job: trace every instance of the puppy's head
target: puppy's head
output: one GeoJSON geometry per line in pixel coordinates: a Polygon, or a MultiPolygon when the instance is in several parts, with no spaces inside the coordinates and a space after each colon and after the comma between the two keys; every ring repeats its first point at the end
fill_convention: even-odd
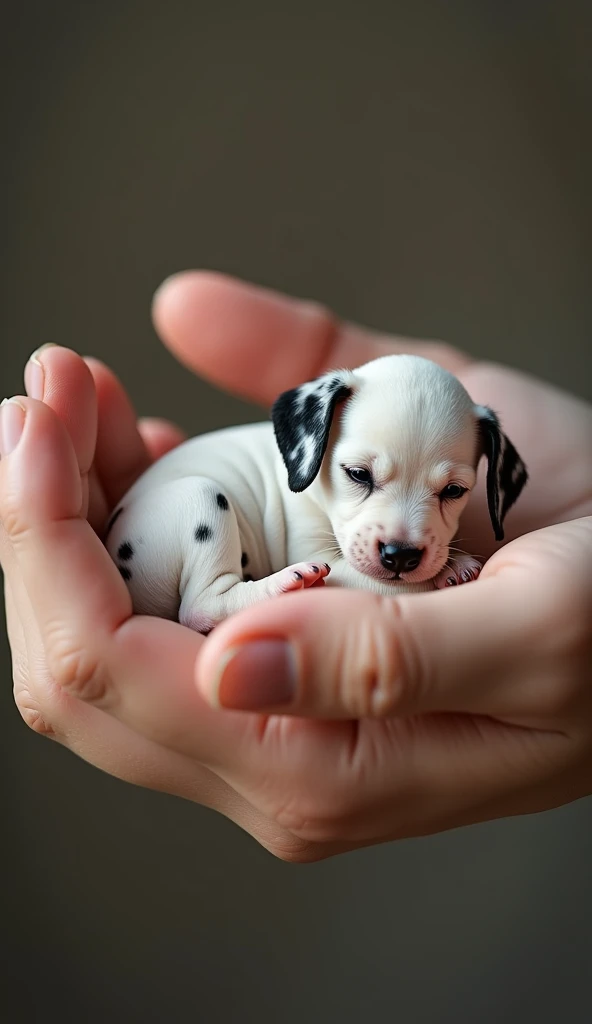
{"type": "Polygon", "coordinates": [[[496,539],[503,539],[503,519],[528,480],[525,466],[490,408],[475,405],[458,379],[427,359],[408,355],[391,355],[373,361],[353,371],[334,371],[281,395],[273,406],[272,415],[277,442],[287,470],[289,487],[298,493],[313,486],[330,519],[337,543],[349,563],[362,573],[386,582],[399,579],[414,584],[436,577],[446,563],[460,517],[476,480],[478,462],[484,453],[488,460],[487,491],[490,516],[496,539]]]}

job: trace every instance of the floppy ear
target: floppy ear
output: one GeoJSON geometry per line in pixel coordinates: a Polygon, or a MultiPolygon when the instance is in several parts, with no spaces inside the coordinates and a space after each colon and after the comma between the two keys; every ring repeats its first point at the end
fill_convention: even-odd
{"type": "Polygon", "coordinates": [[[488,407],[476,406],[482,449],[488,460],[487,483],[487,495],[489,512],[495,535],[497,541],[504,539],[503,521],[507,512],[517,499],[528,479],[526,467],[512,443],[502,431],[496,414],[488,407]]]}
{"type": "Polygon", "coordinates": [[[281,394],[272,407],[272,418],[277,443],[288,472],[288,483],[291,490],[297,493],[305,490],[317,476],[327,447],[331,424],[335,408],[338,402],[350,396],[353,390],[353,374],[348,371],[338,371],[321,376],[315,380],[281,394]]]}

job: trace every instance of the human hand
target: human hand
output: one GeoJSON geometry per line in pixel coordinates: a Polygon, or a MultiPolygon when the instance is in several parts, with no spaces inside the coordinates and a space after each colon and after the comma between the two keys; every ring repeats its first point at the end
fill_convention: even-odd
{"type": "MultiPolygon", "coordinates": [[[[126,591],[89,527],[79,518],[85,461],[74,464],[73,449],[92,448],[92,425],[73,437],[51,410],[51,388],[43,407],[28,401],[27,426],[19,447],[0,466],[1,511],[12,541],[1,552],[11,589],[19,592],[21,629],[11,613],[14,660],[33,692],[33,713],[83,757],[126,779],[183,794],[227,813],[280,857],[303,860],[398,836],[433,831],[483,818],[549,806],[588,792],[591,746],[584,684],[588,673],[590,596],[582,570],[590,543],[590,523],[571,524],[535,549],[510,545],[492,559],[479,582],[453,591],[386,602],[351,592],[325,592],[276,602],[260,617],[255,608],[220,626],[206,643],[177,625],[130,618],[126,591]],[[289,634],[300,643],[309,685],[303,685],[287,713],[313,717],[262,716],[210,710],[193,683],[196,659],[200,690],[210,699],[216,664],[240,640],[270,632],[275,637],[289,634]],[[521,622],[528,638],[543,633],[533,659],[516,627],[516,607],[522,616],[525,578],[536,582],[533,621],[521,622]],[[343,674],[337,650],[349,636],[362,641],[349,647],[353,659],[343,674]],[[419,664],[400,664],[418,636],[423,638],[419,664]],[[370,701],[372,682],[387,684],[387,702],[370,701]],[[63,585],[51,588],[61,564],[67,566],[63,585]],[[386,713],[386,719],[350,721],[358,715],[386,713]],[[458,606],[461,594],[473,595],[469,607],[458,606]],[[549,558],[540,587],[540,557],[549,558]],[[574,578],[565,584],[572,559],[574,578]],[[54,679],[42,665],[46,655],[54,679]]],[[[188,275],[168,284],[156,301],[155,315],[162,334],[181,357],[221,383],[264,399],[333,363],[354,365],[388,350],[389,341],[350,327],[338,329],[324,313],[206,275],[188,275]]],[[[530,501],[530,527],[521,502],[507,522],[512,534],[590,512],[585,484],[590,477],[589,410],[584,404],[510,371],[476,365],[443,346],[416,348],[458,372],[475,400],[493,405],[527,461],[540,500],[530,501]],[[538,445],[536,417],[554,443],[538,445]],[[553,475],[553,489],[538,484],[546,467],[553,475]],[[509,416],[524,409],[522,435],[509,416]]],[[[477,500],[470,516],[471,531],[485,543],[484,519],[477,500]]],[[[46,350],[42,362],[68,356],[63,350],[46,350]]]]}

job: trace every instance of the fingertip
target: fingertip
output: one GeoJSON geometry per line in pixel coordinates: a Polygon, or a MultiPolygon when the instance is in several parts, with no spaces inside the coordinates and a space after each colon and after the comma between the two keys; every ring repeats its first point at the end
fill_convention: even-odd
{"type": "Polygon", "coordinates": [[[296,698],[298,673],[297,657],[292,645],[274,636],[253,641],[228,649],[220,659],[215,676],[200,691],[212,707],[232,710],[255,711],[287,710],[296,698]]]}
{"type": "Polygon", "coordinates": [[[62,421],[51,408],[44,403],[25,396],[16,396],[3,404],[0,410],[0,442],[2,449],[3,482],[2,497],[4,514],[12,529],[17,531],[37,522],[75,517],[81,513],[83,499],[82,482],[77,458],[70,435],[62,421]]]}
{"type": "Polygon", "coordinates": [[[28,409],[26,400],[19,396],[5,398],[0,405],[0,457],[6,458],[15,450],[23,434],[28,409]]]}
{"type": "Polygon", "coordinates": [[[138,422],[139,432],[152,460],[155,461],[187,440],[187,434],[173,423],[159,418],[144,418],[138,422]]]}
{"type": "Polygon", "coordinates": [[[267,404],[273,401],[282,390],[315,376],[336,336],[337,330],[333,317],[319,304],[299,300],[213,271],[187,271],[168,278],[154,295],[152,311],[154,325],[161,338],[181,362],[211,381],[241,396],[267,404]]]}
{"type": "Polygon", "coordinates": [[[187,311],[196,303],[214,298],[220,289],[224,292],[235,287],[240,286],[239,282],[224,274],[218,272],[205,270],[185,270],[172,274],[163,281],[154,293],[151,310],[154,326],[161,337],[166,341],[179,325],[183,325],[187,311]]]}
{"type": "Polygon", "coordinates": [[[136,412],[125,389],[115,373],[101,361],[92,357],[86,357],[86,362],[96,390],[98,411],[98,426],[95,450],[95,467],[109,506],[113,507],[129,487],[150,464],[151,459],[138,428],[136,412]]]}
{"type": "Polygon", "coordinates": [[[330,677],[339,663],[348,622],[357,620],[364,609],[367,595],[344,589],[312,588],[262,602],[234,615],[217,626],[202,647],[196,665],[196,684],[201,696],[213,707],[255,712],[316,715],[323,712],[329,717],[343,717],[345,712],[331,703],[331,698],[322,688],[330,686],[330,677]]]}
{"type": "Polygon", "coordinates": [[[97,398],[93,378],[83,357],[70,348],[47,342],[32,353],[25,367],[24,376],[27,394],[31,399],[42,402],[54,411],[69,433],[82,473],[89,472],[94,452],[97,428],[97,398]]]}
{"type": "Polygon", "coordinates": [[[72,383],[76,389],[86,387],[87,393],[85,399],[92,395],[92,377],[83,357],[70,347],[61,345],[51,342],[47,342],[38,347],[29,357],[25,366],[25,375],[29,375],[31,367],[36,367],[42,371],[43,377],[43,394],[33,394],[28,391],[29,397],[46,401],[50,405],[55,394],[61,395],[72,383]]]}

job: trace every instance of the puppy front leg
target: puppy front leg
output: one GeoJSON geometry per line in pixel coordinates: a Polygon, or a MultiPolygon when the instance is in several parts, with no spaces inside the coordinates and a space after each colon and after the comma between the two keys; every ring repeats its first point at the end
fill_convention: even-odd
{"type": "Polygon", "coordinates": [[[329,566],[321,562],[300,562],[261,579],[244,582],[241,571],[236,565],[230,569],[223,568],[221,559],[220,574],[204,588],[203,578],[199,572],[189,574],[186,584],[182,590],[179,617],[181,623],[201,633],[208,633],[217,624],[232,614],[257,603],[286,593],[319,585],[330,572],[329,566]]]}

